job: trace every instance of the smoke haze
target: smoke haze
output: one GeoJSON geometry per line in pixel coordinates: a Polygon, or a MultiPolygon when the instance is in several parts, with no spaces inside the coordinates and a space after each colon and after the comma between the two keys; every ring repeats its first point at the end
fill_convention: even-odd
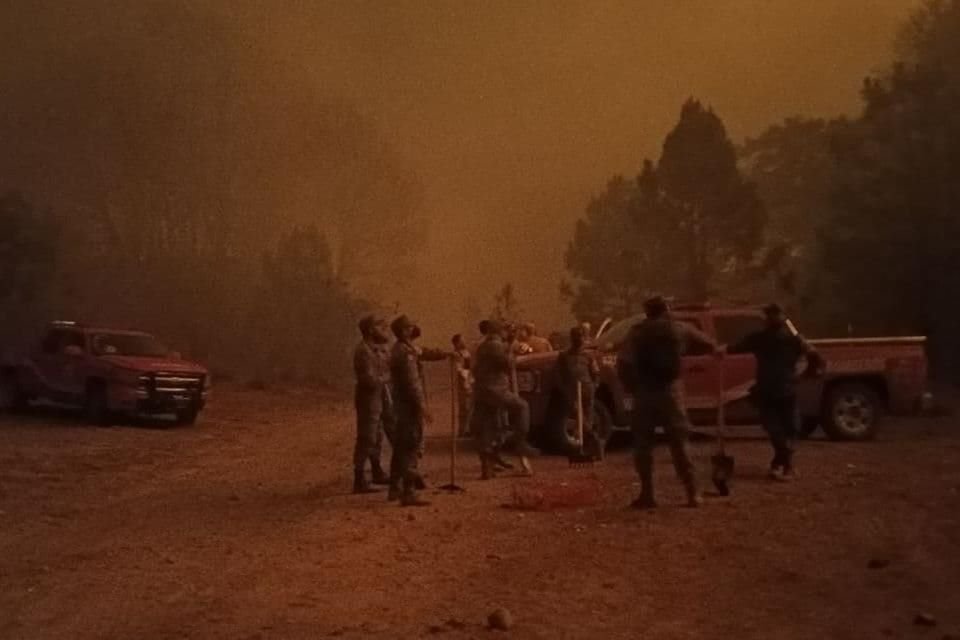
{"type": "MultiPolygon", "coordinates": [[[[270,90],[298,92],[300,82],[330,100],[342,101],[370,120],[422,185],[421,210],[428,232],[415,279],[396,283],[394,299],[422,320],[428,333],[465,329],[464,303],[471,298],[486,312],[498,287],[511,280],[528,315],[545,328],[570,321],[558,292],[565,246],[588,199],[614,173],[635,174],[644,157],[655,156],[683,101],[691,95],[713,106],[737,141],[791,114],[832,116],[857,110],[860,81],[890,54],[896,27],[916,4],[916,0],[767,0],[640,2],[589,1],[381,2],[246,1],[163,3],[210,11],[239,44],[235,64],[251,66],[244,75],[283,84],[270,90]]],[[[68,3],[13,2],[0,11],[4,75],[30,73],[50,59],[48,52],[67,40],[82,49],[85,35],[109,26],[122,39],[138,32],[125,29],[126,3],[90,2],[68,3]]],[[[174,68],[199,63],[174,49],[164,52],[174,68]]],[[[41,165],[59,149],[45,148],[26,160],[41,165]]],[[[273,167],[274,173],[303,171],[298,165],[273,167]]],[[[40,201],[57,201],[53,195],[37,194],[40,201]]]]}

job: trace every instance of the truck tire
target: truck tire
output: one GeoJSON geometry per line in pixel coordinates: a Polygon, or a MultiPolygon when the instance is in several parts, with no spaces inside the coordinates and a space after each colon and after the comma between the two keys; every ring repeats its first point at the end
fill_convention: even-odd
{"type": "Polygon", "coordinates": [[[873,439],[876,435],[883,407],[883,403],[878,393],[868,385],[861,383],[841,383],[829,388],[824,401],[822,423],[824,431],[832,440],[861,441],[873,439]]]}
{"type": "Polygon", "coordinates": [[[199,409],[194,408],[192,409],[186,409],[176,412],[176,424],[179,426],[194,426],[200,413],[199,409]]]}
{"type": "Polygon", "coordinates": [[[83,409],[86,420],[91,424],[98,426],[111,426],[113,422],[113,416],[109,408],[109,405],[106,386],[103,383],[95,382],[88,385],[85,396],[83,409]]]}
{"type": "Polygon", "coordinates": [[[0,412],[19,413],[25,412],[29,407],[29,398],[22,390],[14,372],[5,372],[0,378],[0,412]]]}
{"type": "Polygon", "coordinates": [[[547,452],[557,454],[566,454],[574,450],[578,444],[573,438],[566,406],[562,395],[556,392],[551,394],[545,415],[543,446],[547,452]]]}

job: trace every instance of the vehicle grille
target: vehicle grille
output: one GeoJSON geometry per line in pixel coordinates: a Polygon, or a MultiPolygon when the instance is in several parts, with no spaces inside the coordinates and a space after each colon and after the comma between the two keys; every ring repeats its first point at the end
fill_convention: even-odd
{"type": "Polygon", "coordinates": [[[189,393],[198,393],[202,391],[204,382],[203,376],[193,376],[189,375],[165,373],[161,372],[153,375],[153,390],[160,393],[176,393],[180,394],[189,393]]]}

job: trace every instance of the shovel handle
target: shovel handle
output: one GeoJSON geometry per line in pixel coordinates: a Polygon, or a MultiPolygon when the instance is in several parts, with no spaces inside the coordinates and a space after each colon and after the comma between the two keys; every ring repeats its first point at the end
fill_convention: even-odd
{"type": "Polygon", "coordinates": [[[578,435],[578,444],[580,449],[580,453],[583,453],[584,441],[584,424],[583,407],[582,382],[578,381],[576,387],[576,412],[578,435]]]}
{"type": "Polygon", "coordinates": [[[725,422],[725,357],[721,352],[716,362],[717,370],[717,436],[719,448],[722,454],[724,450],[725,422]]]}

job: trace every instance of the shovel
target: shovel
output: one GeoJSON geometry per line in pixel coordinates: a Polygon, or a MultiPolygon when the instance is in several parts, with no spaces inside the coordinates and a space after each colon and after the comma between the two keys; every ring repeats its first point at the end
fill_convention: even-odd
{"type": "Polygon", "coordinates": [[[717,451],[711,456],[712,480],[720,496],[726,496],[730,495],[729,483],[733,475],[735,462],[733,456],[727,454],[725,450],[725,392],[724,373],[725,363],[722,354],[717,363],[718,396],[717,413],[717,451]]]}
{"type": "Polygon", "coordinates": [[[582,383],[578,381],[576,389],[576,413],[578,437],[578,451],[570,453],[568,457],[569,466],[578,468],[594,466],[594,456],[585,454],[584,449],[584,421],[583,408],[582,383]]]}
{"type": "Polygon", "coordinates": [[[456,484],[456,466],[459,414],[458,391],[456,363],[451,359],[451,375],[450,379],[451,387],[451,446],[450,469],[450,482],[440,487],[441,490],[447,491],[453,493],[460,493],[465,491],[464,488],[456,484]]]}

